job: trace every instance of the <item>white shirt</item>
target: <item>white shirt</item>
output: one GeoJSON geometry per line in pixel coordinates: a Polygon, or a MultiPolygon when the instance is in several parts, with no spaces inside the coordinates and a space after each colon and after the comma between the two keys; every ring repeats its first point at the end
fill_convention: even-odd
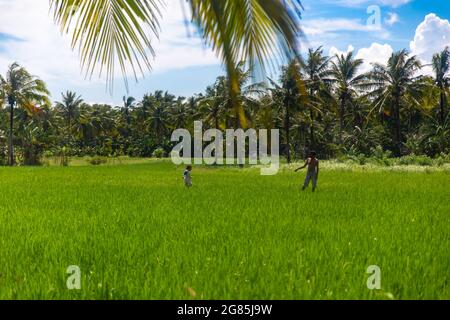
{"type": "Polygon", "coordinates": [[[183,175],[184,181],[186,186],[190,186],[192,185],[192,181],[191,177],[190,172],[189,170],[185,170],[183,175]]]}

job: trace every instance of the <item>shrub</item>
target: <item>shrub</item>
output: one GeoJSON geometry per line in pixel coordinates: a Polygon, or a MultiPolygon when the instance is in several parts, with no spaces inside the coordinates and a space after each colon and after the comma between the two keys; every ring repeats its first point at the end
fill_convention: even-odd
{"type": "Polygon", "coordinates": [[[56,160],[59,165],[62,166],[66,167],[69,166],[70,161],[70,157],[69,157],[71,149],[67,147],[62,147],[58,152],[56,160]]]}
{"type": "Polygon", "coordinates": [[[108,162],[107,158],[103,157],[99,157],[100,156],[96,157],[91,157],[93,158],[89,159],[89,163],[92,165],[99,165],[106,164],[108,162]]]}
{"type": "Polygon", "coordinates": [[[393,163],[393,159],[391,159],[392,155],[392,152],[388,151],[384,151],[382,147],[381,146],[377,146],[377,147],[371,149],[372,159],[377,163],[386,166],[391,166],[393,163]]]}
{"type": "Polygon", "coordinates": [[[359,154],[356,159],[357,161],[360,165],[364,165],[367,164],[367,159],[364,154],[359,154]]]}
{"type": "Polygon", "coordinates": [[[437,164],[440,166],[441,166],[447,163],[450,163],[450,154],[441,153],[437,159],[436,160],[437,164]]]}
{"type": "Polygon", "coordinates": [[[399,158],[397,163],[400,165],[411,165],[428,166],[432,166],[433,164],[433,159],[430,158],[426,156],[417,156],[413,154],[399,158]]]}
{"type": "Polygon", "coordinates": [[[156,148],[158,149],[154,150],[152,156],[156,158],[162,158],[165,156],[165,152],[164,149],[160,148],[156,148]]]}
{"type": "Polygon", "coordinates": [[[391,158],[392,154],[392,152],[388,151],[384,151],[382,147],[381,146],[377,146],[377,147],[371,149],[371,152],[372,156],[378,159],[383,160],[381,159],[391,158]]]}
{"type": "Polygon", "coordinates": [[[8,161],[8,152],[6,146],[0,146],[0,166],[7,165],[8,161]]]}
{"type": "Polygon", "coordinates": [[[421,166],[432,166],[433,164],[433,159],[427,156],[416,156],[415,159],[415,163],[421,166]]]}

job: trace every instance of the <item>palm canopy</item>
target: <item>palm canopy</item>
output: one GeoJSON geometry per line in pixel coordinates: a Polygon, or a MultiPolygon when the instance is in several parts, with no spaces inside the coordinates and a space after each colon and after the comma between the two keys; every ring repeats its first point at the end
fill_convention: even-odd
{"type": "Polygon", "coordinates": [[[9,164],[14,165],[14,140],[13,136],[14,124],[14,110],[16,106],[23,108],[29,113],[34,113],[37,109],[35,104],[46,105],[50,105],[49,97],[49,92],[44,82],[36,77],[32,76],[28,71],[17,63],[13,63],[8,69],[6,76],[6,78],[0,77],[0,97],[8,102],[10,110],[9,129],[9,164]]]}
{"type": "Polygon", "coordinates": [[[312,91],[317,90],[320,86],[322,82],[327,81],[330,74],[329,69],[329,64],[331,59],[323,54],[323,47],[319,47],[316,49],[309,48],[307,55],[306,60],[300,60],[301,66],[304,73],[307,79],[308,85],[312,91]]]}
{"type": "Polygon", "coordinates": [[[432,61],[432,66],[435,73],[435,78],[436,82],[439,87],[448,88],[450,84],[450,74],[449,76],[450,68],[450,48],[446,47],[442,52],[434,55],[432,61]]]}
{"type": "Polygon", "coordinates": [[[423,91],[427,86],[426,81],[422,81],[423,77],[417,75],[418,71],[422,68],[422,64],[416,56],[410,56],[406,50],[402,50],[392,54],[387,63],[387,65],[375,64],[373,71],[368,74],[368,81],[360,87],[370,91],[366,96],[373,100],[374,105],[374,109],[378,109],[381,114],[390,105],[390,115],[395,123],[394,140],[396,147],[396,152],[399,156],[402,151],[402,140],[400,110],[404,103],[406,96],[411,105],[419,107],[420,105],[419,99],[423,91]]]}
{"type": "Polygon", "coordinates": [[[339,96],[345,95],[348,97],[353,94],[356,93],[355,90],[358,86],[362,84],[366,78],[365,74],[360,74],[359,71],[363,63],[363,59],[356,59],[353,52],[350,52],[345,55],[343,54],[335,56],[335,60],[331,61],[331,70],[330,68],[331,81],[336,85],[338,92],[339,96]]]}
{"type": "Polygon", "coordinates": [[[0,87],[4,97],[10,105],[17,105],[21,107],[29,109],[36,104],[46,105],[50,104],[49,97],[49,92],[44,82],[36,77],[32,76],[28,71],[17,63],[13,63],[8,69],[5,79],[0,74],[0,87]]]}
{"type": "MultiPolygon", "coordinates": [[[[344,120],[347,104],[353,102],[353,99],[357,94],[356,90],[363,84],[367,77],[359,72],[360,69],[363,64],[363,59],[356,59],[353,52],[350,52],[346,54],[336,54],[331,63],[330,75],[331,77],[330,81],[335,84],[338,98],[340,102],[340,108],[339,113],[340,123],[339,140],[342,145],[343,140],[344,120]]],[[[357,124],[361,126],[361,123],[357,124]]]]}
{"type": "MultiPolygon", "coordinates": [[[[236,69],[240,61],[246,61],[252,70],[258,68],[264,73],[266,66],[279,62],[280,58],[290,58],[298,54],[298,41],[301,31],[299,22],[302,8],[300,0],[185,0],[191,12],[191,20],[198,29],[207,44],[211,46],[226,66],[232,98],[236,109],[243,114],[237,98],[239,91],[239,76],[236,69]]],[[[162,16],[161,7],[165,5],[163,0],[50,0],[55,20],[61,27],[61,31],[72,34],[72,48],[79,46],[83,70],[91,77],[98,66],[100,74],[105,71],[111,88],[116,62],[117,62],[124,76],[130,66],[136,78],[138,71],[142,73],[144,68],[151,69],[150,57],[155,54],[151,41],[151,36],[158,37],[160,29],[159,22],[162,16]]]]}
{"type": "Polygon", "coordinates": [[[387,63],[387,65],[375,64],[373,70],[367,76],[368,80],[360,86],[366,90],[370,90],[367,96],[374,98],[374,106],[382,111],[385,106],[389,104],[396,106],[403,95],[409,93],[413,97],[419,93],[421,87],[421,82],[417,81],[423,77],[417,76],[417,72],[423,67],[421,63],[416,56],[409,56],[407,50],[402,50],[392,54],[387,63]]]}
{"type": "Polygon", "coordinates": [[[68,117],[73,116],[76,109],[84,102],[81,96],[76,93],[71,91],[67,91],[66,93],[62,93],[61,95],[62,97],[62,101],[56,103],[57,106],[62,109],[63,113],[68,117]]]}
{"type": "Polygon", "coordinates": [[[61,94],[62,98],[62,102],[56,102],[56,106],[60,109],[64,117],[67,121],[67,125],[68,139],[71,140],[72,124],[72,120],[76,118],[76,114],[80,107],[84,102],[82,98],[77,93],[70,91],[61,94]]]}
{"type": "Polygon", "coordinates": [[[449,76],[450,68],[450,50],[447,46],[442,52],[434,55],[432,61],[432,66],[435,73],[435,80],[436,84],[440,91],[440,119],[442,125],[445,121],[445,115],[447,111],[447,92],[450,85],[450,74],[449,76]]]}

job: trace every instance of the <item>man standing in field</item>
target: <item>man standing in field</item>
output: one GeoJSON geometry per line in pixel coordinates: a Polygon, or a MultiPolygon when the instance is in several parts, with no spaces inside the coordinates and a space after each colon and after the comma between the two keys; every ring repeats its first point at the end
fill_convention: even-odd
{"type": "Polygon", "coordinates": [[[314,151],[310,153],[310,156],[306,161],[305,165],[301,167],[294,171],[297,172],[307,167],[308,167],[308,169],[304,184],[302,189],[303,191],[307,188],[308,188],[310,182],[312,179],[313,188],[313,192],[315,191],[317,187],[317,183],[319,172],[319,160],[317,159],[317,155],[314,151]]]}
{"type": "Polygon", "coordinates": [[[192,187],[192,180],[190,172],[192,171],[192,167],[193,166],[189,165],[184,172],[183,177],[184,182],[186,187],[188,188],[192,187]]]}

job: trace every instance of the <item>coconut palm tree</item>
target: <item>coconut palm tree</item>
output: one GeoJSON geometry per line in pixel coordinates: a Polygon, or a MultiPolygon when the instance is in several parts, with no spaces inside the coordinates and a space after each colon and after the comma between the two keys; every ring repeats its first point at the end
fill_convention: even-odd
{"type": "Polygon", "coordinates": [[[434,55],[432,61],[432,66],[435,73],[435,78],[436,84],[440,91],[440,121],[443,126],[446,117],[447,97],[447,92],[449,88],[450,84],[450,74],[449,76],[450,68],[450,50],[447,46],[442,52],[434,55]]]}
{"type": "Polygon", "coordinates": [[[167,92],[163,93],[163,91],[156,91],[154,95],[154,103],[150,106],[149,117],[146,121],[146,124],[149,132],[152,132],[159,147],[163,147],[164,141],[166,137],[167,131],[170,125],[169,120],[170,115],[169,112],[173,106],[175,97],[167,92]]]}
{"type": "Polygon", "coordinates": [[[40,105],[51,104],[48,98],[49,93],[44,82],[41,80],[33,76],[24,68],[17,63],[13,63],[7,70],[6,78],[0,77],[0,87],[4,97],[8,103],[10,112],[9,125],[9,140],[8,144],[9,148],[9,165],[14,165],[14,108],[17,107],[28,109],[30,110],[34,108],[36,104],[42,104],[40,105]]]}
{"type": "Polygon", "coordinates": [[[330,75],[335,86],[337,95],[340,103],[339,114],[339,142],[342,146],[342,137],[344,128],[345,112],[348,103],[351,103],[353,99],[357,94],[356,89],[366,80],[366,76],[362,74],[358,74],[358,72],[363,63],[363,59],[355,59],[353,52],[350,52],[345,55],[343,54],[336,54],[335,60],[331,61],[331,66],[330,75]]]}
{"type": "Polygon", "coordinates": [[[62,101],[56,103],[56,106],[61,109],[63,115],[67,122],[67,142],[70,143],[72,136],[72,128],[73,120],[75,119],[77,111],[84,102],[82,98],[74,92],[70,91],[65,92],[67,93],[61,93],[62,101]]]}
{"type": "Polygon", "coordinates": [[[315,114],[319,112],[318,107],[320,103],[320,98],[318,94],[322,87],[329,77],[329,66],[330,58],[325,56],[323,53],[323,48],[320,47],[315,50],[311,48],[309,49],[305,60],[300,60],[301,65],[305,80],[309,93],[309,104],[308,104],[310,115],[310,135],[311,145],[314,146],[315,142],[315,133],[314,128],[315,114]]]}
{"type": "Polygon", "coordinates": [[[246,106],[245,110],[243,109],[242,113],[238,112],[233,103],[233,98],[230,94],[229,86],[230,80],[226,77],[222,76],[218,77],[215,84],[207,89],[207,95],[198,102],[203,112],[210,110],[211,114],[204,120],[209,123],[212,123],[215,128],[219,128],[221,120],[224,117],[225,127],[245,128],[245,124],[252,121],[251,109],[257,104],[256,98],[263,93],[265,84],[261,83],[251,83],[252,75],[250,70],[244,70],[245,64],[241,62],[236,69],[238,81],[238,93],[235,97],[241,106],[246,106]]]}
{"type": "Polygon", "coordinates": [[[207,126],[215,129],[219,129],[223,120],[225,120],[226,115],[228,111],[228,89],[227,80],[225,76],[221,76],[217,78],[215,83],[207,88],[205,97],[204,97],[198,101],[199,110],[200,110],[203,116],[203,120],[207,126]]]}
{"type": "Polygon", "coordinates": [[[130,124],[130,110],[134,107],[136,103],[136,99],[135,98],[130,96],[131,97],[124,96],[123,99],[123,111],[127,125],[128,127],[130,124]]]}
{"type": "Polygon", "coordinates": [[[286,159],[288,163],[291,163],[291,139],[292,119],[295,113],[299,111],[302,104],[304,106],[308,104],[305,83],[301,77],[300,66],[298,59],[293,59],[287,66],[282,69],[282,73],[280,78],[281,86],[270,80],[275,89],[271,89],[273,98],[281,102],[283,117],[285,141],[286,141],[285,150],[286,159]]]}
{"type": "Polygon", "coordinates": [[[401,116],[400,111],[402,107],[404,97],[408,96],[408,100],[418,104],[418,99],[422,94],[425,84],[422,76],[417,76],[417,72],[423,67],[421,63],[416,56],[409,56],[407,50],[403,50],[393,53],[389,59],[387,65],[375,64],[373,69],[367,76],[367,82],[360,86],[366,90],[370,90],[367,96],[373,100],[373,109],[378,109],[380,113],[384,111],[386,107],[391,108],[388,112],[394,123],[394,135],[395,151],[397,155],[401,154],[403,140],[401,129],[401,116]]]}
{"type": "MultiPolygon", "coordinates": [[[[225,65],[228,75],[230,95],[236,112],[240,114],[242,122],[246,124],[242,105],[239,100],[239,73],[236,66],[244,60],[252,70],[258,67],[263,72],[275,52],[278,57],[289,59],[298,54],[298,40],[301,33],[300,23],[302,6],[300,0],[187,0],[186,3],[190,11],[192,21],[204,39],[218,55],[225,65]]],[[[108,81],[112,85],[116,61],[124,75],[130,68],[137,80],[137,72],[143,73],[144,68],[151,69],[150,59],[155,53],[152,46],[151,36],[158,36],[160,29],[159,22],[163,0],[51,0],[50,4],[54,14],[54,19],[64,33],[72,33],[72,48],[79,47],[83,67],[87,76],[91,76],[98,69],[100,73],[106,72],[108,81]]]]}
{"type": "Polygon", "coordinates": [[[170,121],[172,129],[185,128],[190,119],[190,104],[184,101],[185,100],[183,97],[179,97],[174,103],[171,108],[169,112],[170,121]]]}

